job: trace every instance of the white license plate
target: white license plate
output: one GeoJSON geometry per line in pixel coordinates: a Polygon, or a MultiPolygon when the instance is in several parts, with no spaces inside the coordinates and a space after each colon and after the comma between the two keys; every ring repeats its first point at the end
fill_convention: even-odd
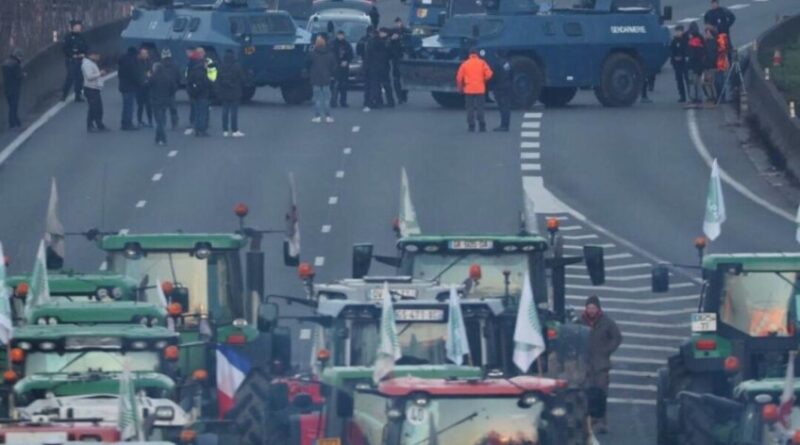
{"type": "Polygon", "coordinates": [[[489,240],[454,240],[449,242],[450,249],[457,250],[488,250],[493,248],[493,241],[489,240]]]}
{"type": "MultiPolygon", "coordinates": [[[[417,289],[399,288],[390,288],[391,296],[398,296],[404,299],[413,299],[417,297],[417,289]]],[[[379,300],[383,298],[383,288],[376,288],[370,290],[370,295],[373,300],[379,300]]]]}
{"type": "Polygon", "coordinates": [[[717,329],[717,313],[696,313],[691,315],[691,328],[692,332],[715,332],[717,329]]]}
{"type": "Polygon", "coordinates": [[[65,443],[68,439],[68,434],[65,432],[33,432],[29,433],[15,432],[8,432],[5,436],[5,443],[19,445],[39,445],[53,443],[65,443]]]}
{"type": "Polygon", "coordinates": [[[439,322],[444,321],[445,314],[443,309],[395,309],[395,322],[439,322]]]}
{"type": "Polygon", "coordinates": [[[295,45],[293,44],[288,44],[284,45],[274,45],[273,48],[275,50],[291,50],[295,49],[295,45]]]}

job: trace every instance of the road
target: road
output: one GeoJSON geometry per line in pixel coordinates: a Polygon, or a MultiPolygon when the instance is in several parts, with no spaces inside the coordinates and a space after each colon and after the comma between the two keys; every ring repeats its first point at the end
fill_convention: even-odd
{"type": "MultiPolygon", "coordinates": [[[[373,241],[378,252],[393,252],[392,220],[397,215],[400,168],[406,167],[422,230],[429,233],[516,232],[524,190],[535,199],[541,217],[558,216],[569,250],[589,241],[607,247],[608,283],[602,288],[591,288],[582,269],[569,269],[568,302],[579,310],[586,295],[599,293],[607,313],[618,319],[626,340],[614,358],[610,410],[611,434],[600,442],[627,445],[654,443],[654,372],[687,334],[688,314],[696,304],[697,285],[690,277],[678,276],[669,296],[649,294],[649,265],[662,260],[689,262],[697,260],[691,241],[700,233],[709,168],[696,150],[698,139],[731,176],[765,202],[754,202],[726,184],[724,188],[728,215],[721,238],[710,246],[711,251],[794,250],[794,224],[763,206],[767,203],[792,215],[796,205],[768,185],[747,159],[719,110],[686,113],[678,104],[669,67],[657,82],[653,103],[620,110],[602,109],[590,93],[581,93],[567,109],[536,109],[514,113],[512,133],[467,134],[462,112],[439,109],[428,96],[415,95],[407,106],[364,113],[360,109],[361,93],[351,94],[351,109],[334,110],[335,124],[312,124],[309,106],[286,107],[275,90],[259,90],[254,103],[241,109],[240,126],[247,135],[244,139],[225,139],[220,136],[219,109],[212,109],[212,138],[197,139],[170,131],[168,147],[155,147],[151,131],[85,134],[84,104],[69,104],[0,167],[0,219],[0,236],[12,261],[13,274],[30,270],[38,239],[43,231],[50,176],[58,179],[63,223],[72,232],[94,227],[135,231],[231,231],[237,226],[232,207],[239,202],[249,203],[251,224],[264,228],[282,228],[287,194],[287,171],[296,174],[304,260],[313,262],[320,282],[346,277],[350,274],[350,246],[356,242],[373,241]]],[[[773,22],[775,15],[798,12],[800,5],[794,0],[744,1],[733,6],[739,18],[734,31],[735,43],[745,44],[773,22]]],[[[301,295],[295,271],[281,266],[279,237],[267,239],[267,286],[272,292],[301,295]]],[[[91,244],[77,237],[68,239],[67,263],[78,270],[96,270],[104,258],[91,244]]],[[[105,90],[106,123],[116,130],[121,106],[113,81],[105,90]]],[[[701,16],[706,4],[687,0],[673,1],[676,21],[701,16]]],[[[407,15],[401,2],[380,0],[383,21],[407,15]]],[[[180,103],[182,117],[188,116],[188,104],[180,103]]],[[[296,341],[301,356],[309,345],[296,341]]],[[[498,118],[490,112],[490,127],[498,118]]]]}

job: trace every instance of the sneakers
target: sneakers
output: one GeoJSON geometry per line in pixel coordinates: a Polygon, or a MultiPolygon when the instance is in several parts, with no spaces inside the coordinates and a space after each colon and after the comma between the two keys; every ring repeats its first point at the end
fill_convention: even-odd
{"type": "Polygon", "coordinates": [[[325,122],[328,123],[333,123],[334,121],[334,120],[331,116],[327,116],[325,119],[325,122]]]}
{"type": "Polygon", "coordinates": [[[509,130],[509,128],[504,126],[499,126],[495,128],[492,130],[495,132],[508,132],[509,130]]]}
{"type": "Polygon", "coordinates": [[[231,134],[227,131],[224,131],[223,133],[223,137],[229,137],[230,135],[231,134]]]}
{"type": "Polygon", "coordinates": [[[194,134],[194,129],[192,128],[188,128],[184,131],[184,135],[189,136],[190,136],[194,134]]]}
{"type": "Polygon", "coordinates": [[[320,123],[322,120],[322,118],[318,116],[312,118],[311,122],[314,123],[320,123]]]}
{"type": "Polygon", "coordinates": [[[240,138],[245,136],[246,135],[242,132],[240,131],[236,131],[232,133],[232,137],[236,138],[240,138]]]}
{"type": "Polygon", "coordinates": [[[363,108],[363,112],[370,112],[370,107],[366,106],[363,108]]]}

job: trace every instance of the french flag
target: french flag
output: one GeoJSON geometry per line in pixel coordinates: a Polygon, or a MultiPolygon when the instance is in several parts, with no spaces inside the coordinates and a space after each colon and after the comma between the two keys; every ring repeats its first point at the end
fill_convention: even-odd
{"type": "Polygon", "coordinates": [[[249,360],[238,352],[233,348],[224,344],[218,344],[216,354],[216,363],[217,361],[216,376],[218,405],[219,417],[222,418],[234,406],[234,398],[236,391],[245,379],[250,371],[251,365],[249,360]]]}

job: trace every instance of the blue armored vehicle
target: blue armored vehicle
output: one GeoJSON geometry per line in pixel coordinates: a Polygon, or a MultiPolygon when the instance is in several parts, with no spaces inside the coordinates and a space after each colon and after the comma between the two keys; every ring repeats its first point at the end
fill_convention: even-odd
{"type": "Polygon", "coordinates": [[[258,87],[267,85],[280,88],[284,101],[290,104],[301,103],[311,98],[311,89],[305,72],[307,52],[310,45],[310,33],[296,25],[290,14],[284,11],[268,10],[267,5],[259,0],[218,0],[212,4],[199,4],[194,0],[178,5],[168,0],[150,0],[145,8],[135,9],[128,25],[122,33],[123,46],[143,46],[152,48],[156,57],[164,47],[170,49],[176,62],[184,66],[188,61],[186,50],[199,46],[204,48],[208,57],[217,61],[229,48],[235,52],[247,74],[247,85],[243,93],[243,100],[250,100],[258,87]]]}
{"type": "Polygon", "coordinates": [[[448,17],[460,14],[481,13],[484,9],[480,0],[413,0],[409,11],[408,26],[413,36],[421,38],[430,36],[439,32],[448,17]]]}
{"type": "Polygon", "coordinates": [[[458,93],[455,79],[458,66],[466,57],[470,48],[476,48],[492,64],[504,51],[510,57],[512,68],[513,107],[529,108],[538,100],[546,106],[563,106],[571,101],[579,88],[592,88],[601,104],[608,107],[623,107],[632,105],[638,98],[646,78],[659,72],[669,55],[669,31],[662,23],[671,19],[671,7],[666,7],[661,15],[660,0],[582,0],[581,4],[569,9],[543,9],[532,0],[484,0],[485,13],[457,15],[448,18],[438,34],[425,39],[400,66],[405,88],[414,91],[430,91],[437,103],[445,107],[458,107],[463,105],[463,96],[458,93]]]}

